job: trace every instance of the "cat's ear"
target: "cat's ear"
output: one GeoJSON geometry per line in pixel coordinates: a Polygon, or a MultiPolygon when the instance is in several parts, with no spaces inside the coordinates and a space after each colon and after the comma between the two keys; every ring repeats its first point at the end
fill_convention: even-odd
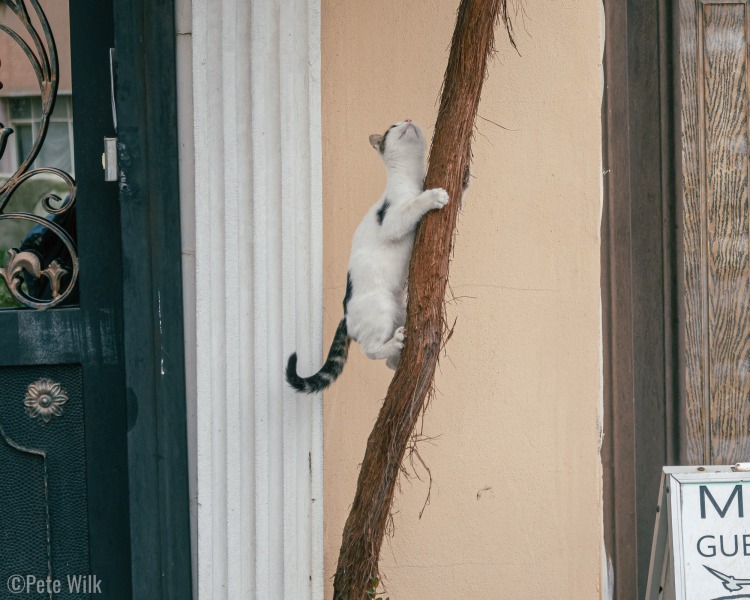
{"type": "Polygon", "coordinates": [[[369,141],[372,147],[377,150],[380,151],[380,145],[383,138],[383,135],[377,134],[373,134],[369,136],[369,141]]]}

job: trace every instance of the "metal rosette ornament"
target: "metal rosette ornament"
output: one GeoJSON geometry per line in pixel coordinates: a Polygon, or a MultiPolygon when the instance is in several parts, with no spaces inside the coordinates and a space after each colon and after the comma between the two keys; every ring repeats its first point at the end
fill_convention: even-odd
{"type": "MultiPolygon", "coordinates": [[[[30,168],[37,157],[45,140],[57,95],[59,71],[57,49],[46,15],[37,0],[1,0],[18,17],[26,32],[24,38],[5,24],[0,23],[0,32],[9,35],[28,58],[39,85],[41,104],[41,115],[38,131],[30,150],[20,165],[13,174],[0,188],[0,227],[3,221],[27,221],[55,236],[70,256],[70,265],[64,265],[56,258],[44,265],[44,257],[34,249],[10,249],[0,270],[0,277],[16,300],[27,307],[42,310],[59,305],[74,291],[78,277],[78,256],[74,240],[59,223],[74,206],[76,197],[76,185],[72,176],[62,170],[51,168],[30,168]],[[25,212],[6,213],[5,209],[13,196],[22,184],[32,178],[42,174],[51,175],[60,179],[69,190],[64,197],[50,192],[41,199],[41,207],[49,214],[48,218],[25,212]],[[28,284],[44,282],[45,298],[37,297],[28,290],[42,286],[28,284]],[[30,6],[39,21],[41,31],[37,30],[28,11],[30,6]],[[22,289],[25,282],[27,290],[22,289]]],[[[9,140],[14,132],[0,122],[0,160],[4,154],[9,140]]]]}

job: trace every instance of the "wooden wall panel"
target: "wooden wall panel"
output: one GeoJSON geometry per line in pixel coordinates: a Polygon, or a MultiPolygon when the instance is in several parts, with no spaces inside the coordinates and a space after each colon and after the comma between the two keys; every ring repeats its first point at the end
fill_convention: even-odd
{"type": "Polygon", "coordinates": [[[748,7],[746,2],[699,1],[695,4],[683,0],[682,29],[682,99],[684,196],[686,403],[687,455],[689,462],[723,464],[748,460],[750,456],[750,271],[748,240],[748,111],[747,58],[748,7]]]}
{"type": "Polygon", "coordinates": [[[698,142],[699,121],[698,117],[697,32],[696,0],[680,0],[680,44],[683,199],[684,301],[684,395],[685,399],[683,453],[689,463],[705,463],[706,450],[704,426],[703,337],[703,323],[701,273],[700,186],[701,176],[698,142]]]}

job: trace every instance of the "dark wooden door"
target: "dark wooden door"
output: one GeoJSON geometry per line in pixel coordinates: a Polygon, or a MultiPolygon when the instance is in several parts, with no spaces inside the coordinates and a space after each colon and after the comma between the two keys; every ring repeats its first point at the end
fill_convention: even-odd
{"type": "Polygon", "coordinates": [[[746,0],[642,0],[623,2],[604,0],[606,16],[604,122],[604,198],[602,232],[604,364],[604,431],[602,454],[604,473],[605,536],[607,558],[612,561],[613,597],[622,600],[643,597],[647,580],[660,473],[663,465],[731,463],[750,460],[750,224],[748,200],[748,114],[750,107],[747,64],[750,18],[746,0]]]}
{"type": "Polygon", "coordinates": [[[44,595],[55,598],[84,597],[72,594],[69,579],[88,575],[104,598],[131,598],[131,586],[127,446],[127,418],[123,348],[123,292],[118,184],[105,182],[102,169],[102,138],[114,135],[109,50],[113,45],[112,3],[106,0],[69,0],[69,33],[66,15],[59,16],[63,0],[2,0],[0,12],[0,83],[4,110],[3,147],[4,183],[0,189],[0,241],[6,240],[0,289],[0,475],[0,598],[15,597],[11,576],[60,579],[61,591],[44,595]],[[14,92],[14,82],[36,82],[38,87],[14,92]],[[72,155],[64,159],[66,126],[72,155]]]}
{"type": "Polygon", "coordinates": [[[748,80],[748,32],[750,25],[750,8],[745,1],[701,0],[680,0],[681,96],[684,247],[684,432],[682,442],[682,454],[690,464],[728,464],[750,460],[750,226],[748,196],[748,135],[750,102],[748,80]]]}

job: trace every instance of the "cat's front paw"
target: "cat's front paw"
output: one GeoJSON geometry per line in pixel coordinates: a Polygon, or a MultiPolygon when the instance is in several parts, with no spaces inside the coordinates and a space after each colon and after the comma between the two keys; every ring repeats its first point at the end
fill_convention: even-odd
{"type": "Polygon", "coordinates": [[[435,188],[430,190],[431,196],[432,208],[436,209],[440,209],[444,207],[449,201],[449,196],[446,190],[442,188],[435,188]]]}

